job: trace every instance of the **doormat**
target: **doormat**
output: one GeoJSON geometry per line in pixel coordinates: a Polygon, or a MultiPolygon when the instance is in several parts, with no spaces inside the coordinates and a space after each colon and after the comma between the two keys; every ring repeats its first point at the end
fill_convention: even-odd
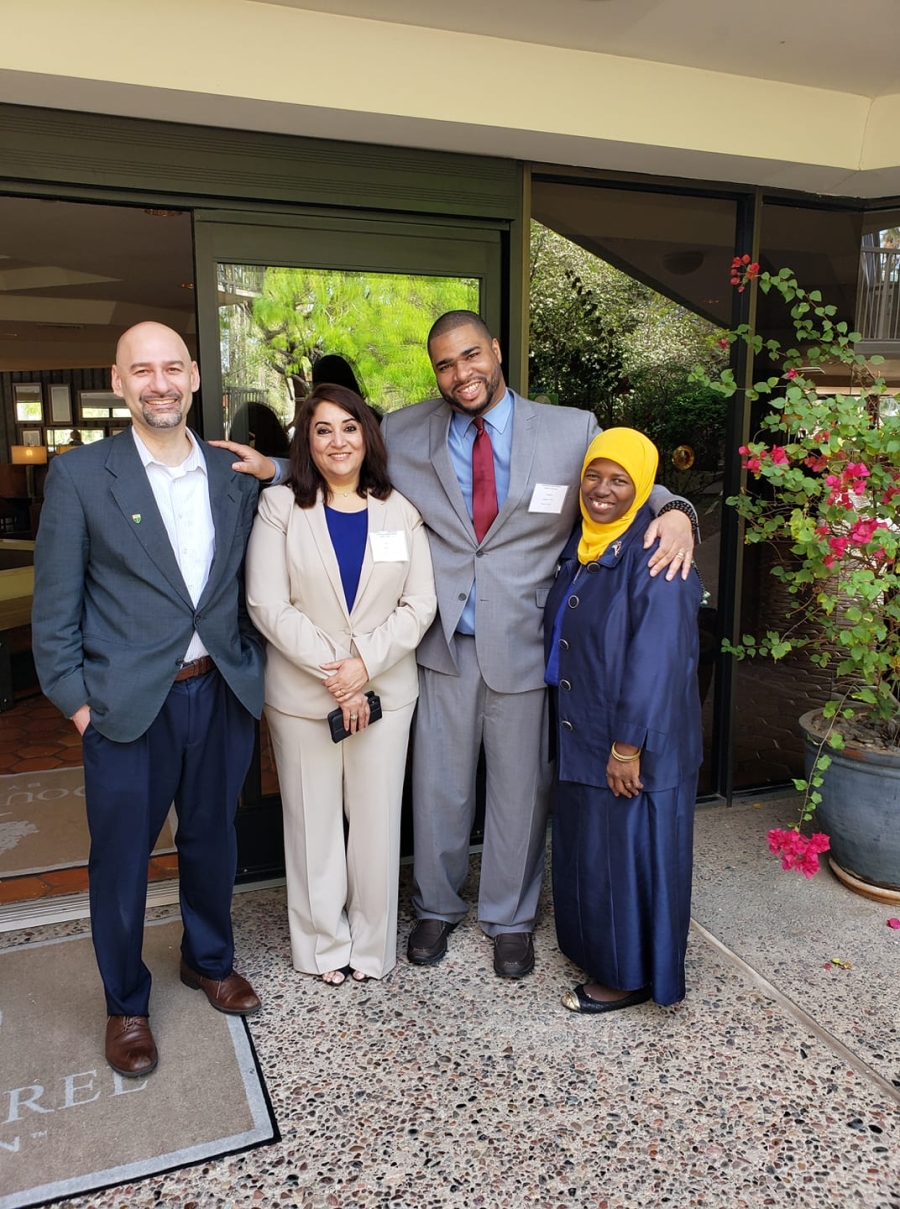
{"type": "Polygon", "coordinates": [[[125,1079],[112,1072],[104,1058],[105,1005],[89,936],[35,943],[0,951],[0,1209],[21,1209],[118,1185],[280,1140],[246,1021],[213,1010],[203,995],[182,985],[178,978],[181,920],[146,926],[143,958],[154,974],[150,1019],[159,1051],[159,1066],[147,1079],[125,1079]]]}
{"type": "MultiPolygon", "coordinates": [[[[85,813],[83,768],[77,767],[0,776],[0,879],[88,864],[89,836],[85,813]]],[[[171,823],[174,818],[174,811],[162,828],[154,854],[174,852],[174,844],[171,823]]]]}

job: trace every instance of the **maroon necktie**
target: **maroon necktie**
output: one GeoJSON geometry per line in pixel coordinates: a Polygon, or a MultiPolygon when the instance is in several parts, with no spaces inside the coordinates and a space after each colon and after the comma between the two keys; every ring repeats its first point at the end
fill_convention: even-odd
{"type": "Polygon", "coordinates": [[[477,430],[473,446],[472,463],[472,516],[476,539],[480,543],[489,529],[498,512],[498,506],[492,445],[483,417],[478,417],[473,420],[477,430]]]}

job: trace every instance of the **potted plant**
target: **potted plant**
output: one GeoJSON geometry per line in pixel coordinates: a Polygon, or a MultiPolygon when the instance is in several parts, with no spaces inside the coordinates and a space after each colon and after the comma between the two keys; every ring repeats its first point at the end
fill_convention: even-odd
{"type": "MultiPolygon", "coordinates": [[[[733,261],[732,284],[741,291],[753,281],[762,292],[779,294],[790,313],[794,334],[790,347],[760,337],[744,325],[727,334],[722,343],[742,340],[773,370],[747,393],[768,403],[758,435],[739,449],[754,486],[727,500],[744,519],[746,543],[774,543],[790,554],[770,569],[786,588],[783,626],[724,645],[736,657],[766,656],[777,659],[802,648],[814,664],[833,673],[837,697],[801,718],[807,749],[807,779],[794,782],[805,794],[796,827],[769,833],[770,848],[781,855],[783,865],[810,876],[817,868],[819,854],[830,846],[834,870],[856,889],[890,899],[900,893],[900,565],[900,418],[891,412],[883,379],[875,377],[853,346],[860,337],[835,319],[836,307],[824,303],[818,291],[805,292],[789,268],[768,274],[746,255],[733,261]],[[848,366],[853,392],[822,395],[815,388],[815,370],[835,361],[848,366]],[[822,831],[806,836],[803,829],[815,813],[822,831]]],[[[727,397],[739,389],[730,369],[711,385],[727,397]]]]}

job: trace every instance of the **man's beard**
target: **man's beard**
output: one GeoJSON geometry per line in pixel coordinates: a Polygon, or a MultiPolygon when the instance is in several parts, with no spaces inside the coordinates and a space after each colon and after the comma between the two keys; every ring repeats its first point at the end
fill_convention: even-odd
{"type": "Polygon", "coordinates": [[[499,388],[502,381],[502,371],[499,367],[490,378],[479,374],[474,380],[481,382],[485,389],[485,397],[482,403],[470,406],[459,401],[453,394],[440,390],[441,395],[451,408],[460,413],[474,418],[483,414],[493,406],[499,388]]]}
{"type": "Polygon", "coordinates": [[[174,400],[177,406],[162,412],[155,410],[152,405],[154,400],[142,397],[140,401],[143,419],[149,427],[160,429],[166,429],[178,427],[184,418],[183,398],[180,394],[176,396],[165,396],[165,398],[174,400]]]}

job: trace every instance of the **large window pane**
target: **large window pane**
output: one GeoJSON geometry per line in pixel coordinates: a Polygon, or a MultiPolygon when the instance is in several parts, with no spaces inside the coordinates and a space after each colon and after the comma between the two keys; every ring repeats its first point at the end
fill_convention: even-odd
{"type": "Polygon", "coordinates": [[[272,410],[283,427],[290,428],[297,404],[310,392],[314,364],[325,355],[337,355],[348,361],[367,401],[385,413],[434,394],[434,380],[425,345],[429,327],[440,314],[455,308],[479,310],[479,282],[471,278],[359,272],[219,263],[218,270],[220,345],[226,428],[240,440],[248,409],[262,404],[272,410]]]}

